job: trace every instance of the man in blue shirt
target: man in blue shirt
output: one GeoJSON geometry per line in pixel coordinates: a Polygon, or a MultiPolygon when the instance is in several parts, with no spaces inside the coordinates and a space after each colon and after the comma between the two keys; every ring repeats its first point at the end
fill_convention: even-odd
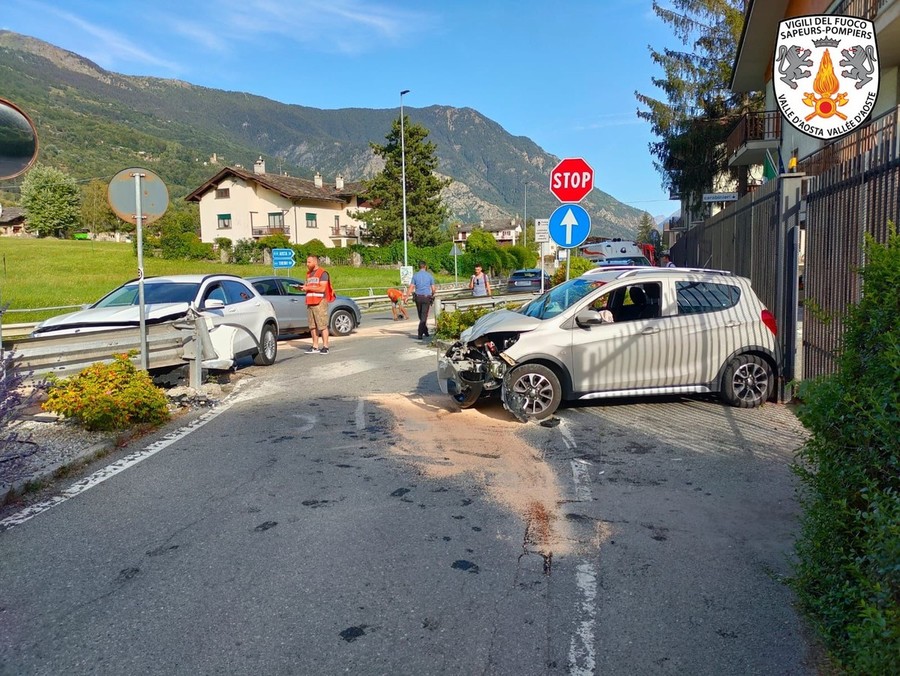
{"type": "Polygon", "coordinates": [[[436,289],[436,284],[433,275],[425,269],[427,266],[425,261],[419,261],[419,270],[413,275],[409,289],[414,298],[419,319],[418,332],[418,339],[430,336],[427,326],[427,320],[431,305],[433,302],[436,289]]]}

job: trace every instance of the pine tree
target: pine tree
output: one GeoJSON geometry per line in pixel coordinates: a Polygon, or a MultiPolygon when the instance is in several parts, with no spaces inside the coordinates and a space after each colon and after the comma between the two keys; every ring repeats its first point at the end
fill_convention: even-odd
{"type": "Polygon", "coordinates": [[[669,0],[665,6],[654,0],[653,10],[673,31],[686,49],[682,51],[649,47],[653,61],[662,68],[664,76],[651,78],[653,85],[662,90],[665,98],[659,99],[635,91],[635,96],[646,109],[638,109],[637,116],[650,122],[653,133],[660,139],[649,144],[655,167],[660,172],[665,187],[687,199],[692,209],[700,209],[702,193],[711,189],[715,177],[727,172],[740,181],[746,181],[746,168],[731,171],[728,166],[724,143],[741,114],[763,108],[762,94],[754,96],[728,91],[732,69],[743,25],[747,0],[669,0]]]}
{"type": "Polygon", "coordinates": [[[21,186],[21,203],[27,215],[27,228],[41,237],[51,236],[64,237],[80,223],[80,192],[77,184],[73,178],[59,169],[43,165],[36,165],[28,172],[21,186]]]}
{"type": "Polygon", "coordinates": [[[656,225],[652,217],[648,212],[643,212],[636,236],[636,242],[641,243],[652,243],[651,234],[656,228],[656,225]]]}
{"type": "MultiPolygon", "coordinates": [[[[423,125],[409,122],[408,116],[404,116],[406,175],[407,228],[409,239],[417,246],[433,246],[450,238],[444,225],[449,215],[449,209],[442,203],[440,192],[451,180],[438,177],[435,172],[438,165],[435,143],[426,140],[429,132],[423,125]]],[[[384,145],[371,144],[372,151],[385,160],[385,168],[366,184],[366,199],[373,207],[368,211],[356,213],[355,217],[366,222],[372,240],[380,246],[403,240],[402,150],[400,140],[400,118],[394,122],[384,145]]]]}

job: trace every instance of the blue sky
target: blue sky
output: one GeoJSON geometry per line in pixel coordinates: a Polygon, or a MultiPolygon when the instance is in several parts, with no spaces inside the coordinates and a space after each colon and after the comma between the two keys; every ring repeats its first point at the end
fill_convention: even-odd
{"type": "Polygon", "coordinates": [[[165,0],[0,0],[0,27],[30,35],[85,56],[107,69],[125,74],[174,78],[213,88],[249,92],[284,102],[329,109],[349,107],[396,108],[401,90],[410,89],[403,102],[414,121],[416,108],[438,104],[474,108],[516,135],[528,136],[549,153],[562,157],[582,156],[594,167],[596,186],[623,202],[657,215],[669,215],[679,207],[662,189],[647,146],[652,139],[648,124],[637,118],[634,91],[651,92],[650,78],[660,73],[652,63],[647,46],[676,45],[669,29],[652,12],[650,0],[441,0],[165,0]]]}

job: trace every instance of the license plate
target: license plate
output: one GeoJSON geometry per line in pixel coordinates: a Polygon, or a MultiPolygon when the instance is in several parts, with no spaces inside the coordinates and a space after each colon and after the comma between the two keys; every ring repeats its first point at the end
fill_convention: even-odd
{"type": "Polygon", "coordinates": [[[529,281],[516,281],[515,284],[517,286],[529,286],[533,283],[529,281]]]}

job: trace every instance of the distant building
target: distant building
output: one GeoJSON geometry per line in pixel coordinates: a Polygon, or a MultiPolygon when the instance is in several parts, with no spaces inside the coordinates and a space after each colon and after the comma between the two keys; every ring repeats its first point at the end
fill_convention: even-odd
{"type": "Polygon", "coordinates": [[[287,235],[291,243],[302,244],[317,238],[327,246],[345,246],[360,242],[364,235],[365,225],[350,216],[350,212],[366,207],[360,197],[364,186],[360,183],[345,183],[342,176],[337,176],[333,184],[326,186],[319,174],[312,180],[265,172],[265,161],[260,158],[251,172],[237,166],[227,166],[187,196],[185,200],[200,203],[201,241],[213,243],[216,238],[224,237],[232,240],[255,239],[275,234],[287,235]]]}
{"type": "Polygon", "coordinates": [[[499,244],[511,245],[515,245],[521,236],[522,230],[522,226],[519,219],[504,218],[483,220],[477,224],[463,224],[457,227],[457,231],[454,237],[455,242],[464,246],[466,240],[473,230],[482,230],[493,235],[499,244]]]}
{"type": "Polygon", "coordinates": [[[25,229],[25,215],[24,210],[18,207],[3,207],[0,213],[0,235],[5,236],[22,236],[26,234],[25,229]]]}

